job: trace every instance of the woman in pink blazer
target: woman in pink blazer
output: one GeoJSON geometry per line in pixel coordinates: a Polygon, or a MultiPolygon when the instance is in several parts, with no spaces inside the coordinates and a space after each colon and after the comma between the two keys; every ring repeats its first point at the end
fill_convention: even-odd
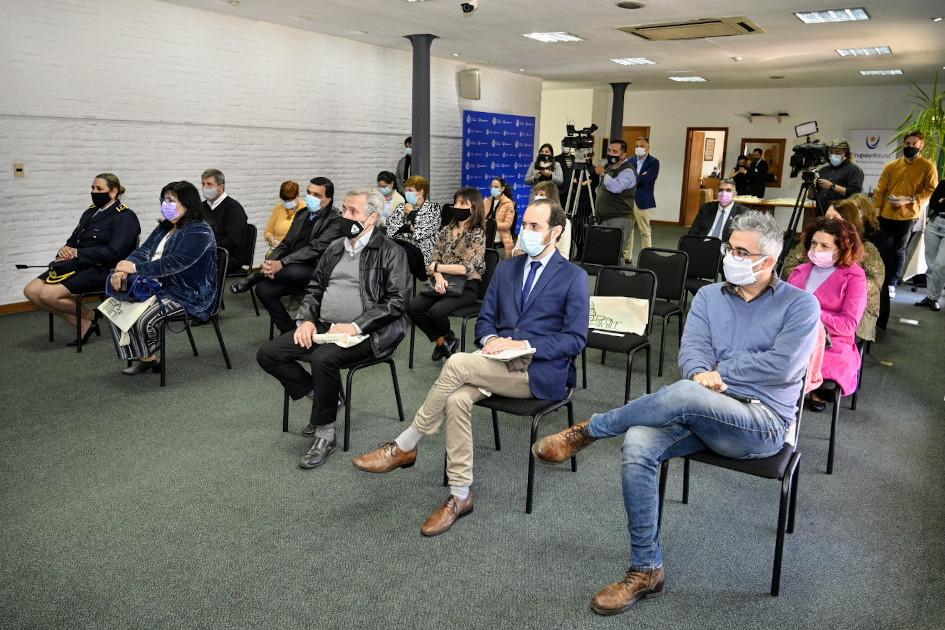
{"type": "MultiPolygon", "coordinates": [[[[859,263],[863,256],[863,245],[855,229],[848,222],[821,218],[809,226],[804,236],[809,262],[799,265],[788,278],[788,283],[815,294],[821,306],[821,320],[829,334],[830,346],[824,353],[822,372],[823,378],[838,382],[843,396],[852,394],[856,390],[860,359],[856,344],[856,330],[866,307],[868,286],[865,273],[859,263]]],[[[811,394],[810,409],[821,412],[827,405],[816,391],[811,394]]]]}

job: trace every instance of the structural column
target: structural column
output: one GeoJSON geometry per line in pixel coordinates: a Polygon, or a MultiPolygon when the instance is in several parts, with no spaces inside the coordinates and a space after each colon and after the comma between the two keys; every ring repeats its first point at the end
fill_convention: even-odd
{"type": "Polygon", "coordinates": [[[411,175],[420,175],[429,179],[430,175],[430,52],[432,43],[437,36],[430,34],[413,34],[405,37],[411,42],[413,48],[412,71],[412,133],[411,175]]]}
{"type": "Polygon", "coordinates": [[[625,95],[626,89],[630,83],[628,82],[619,82],[617,83],[610,83],[613,91],[613,98],[611,120],[610,141],[621,139],[623,134],[624,110],[625,95]]]}

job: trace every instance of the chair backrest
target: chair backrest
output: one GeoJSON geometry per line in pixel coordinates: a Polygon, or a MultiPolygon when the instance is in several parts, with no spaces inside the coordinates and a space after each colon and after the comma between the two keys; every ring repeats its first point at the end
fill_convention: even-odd
{"type": "Polygon", "coordinates": [[[497,267],[499,260],[498,252],[494,249],[487,249],[485,252],[485,257],[486,269],[480,282],[478,298],[480,301],[484,299],[487,289],[497,267]]]}
{"type": "Polygon", "coordinates": [[[622,230],[618,228],[595,225],[586,227],[584,246],[581,260],[581,264],[588,264],[610,266],[620,266],[622,255],[621,246],[623,238],[622,230]]]}
{"type": "Polygon", "coordinates": [[[492,217],[485,220],[485,227],[486,249],[495,249],[495,237],[497,230],[497,223],[492,217]]]}
{"type": "Polygon", "coordinates": [[[683,251],[659,248],[645,248],[639,252],[638,268],[653,270],[657,277],[657,298],[672,301],[681,304],[686,292],[685,284],[688,268],[688,254],[683,251]]]}
{"type": "Polygon", "coordinates": [[[715,281],[717,277],[722,259],[721,246],[721,240],[717,238],[692,235],[683,235],[678,242],[678,249],[687,253],[688,257],[688,265],[687,278],[703,279],[715,281]]]}
{"type": "Polygon", "coordinates": [[[248,223],[244,229],[242,241],[243,248],[241,254],[240,259],[247,268],[252,269],[256,246],[257,236],[258,232],[257,227],[253,224],[248,223]]]}
{"type": "Polygon", "coordinates": [[[217,293],[214,299],[214,305],[210,317],[216,316],[222,305],[225,289],[225,282],[226,274],[229,258],[229,253],[227,249],[217,246],[216,248],[218,269],[217,270],[217,293]]]}
{"type": "Polygon", "coordinates": [[[656,301],[656,289],[658,282],[655,273],[648,269],[639,269],[635,267],[604,267],[597,276],[597,286],[594,291],[594,295],[601,296],[615,295],[622,297],[635,298],[648,301],[650,307],[646,317],[646,331],[643,336],[650,335],[650,325],[653,321],[653,305],[656,301]]]}

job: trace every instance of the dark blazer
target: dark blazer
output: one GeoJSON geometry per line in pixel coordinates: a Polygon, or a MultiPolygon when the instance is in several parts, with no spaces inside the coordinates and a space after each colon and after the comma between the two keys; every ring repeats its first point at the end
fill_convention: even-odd
{"type": "MultiPolygon", "coordinates": [[[[406,255],[402,247],[387,237],[377,225],[359,259],[360,291],[364,312],[353,321],[363,333],[369,335],[373,352],[377,355],[382,354],[395,347],[406,334],[405,310],[412,278],[409,271],[406,255]]],[[[318,262],[297,315],[295,319],[315,322],[319,321],[321,301],[335,267],[345,253],[343,237],[334,241],[325,251],[318,262]]]]}
{"type": "MultiPolygon", "coordinates": [[[[719,206],[718,200],[702,204],[688,234],[699,236],[708,236],[716,218],[719,206]]],[[[737,216],[749,210],[750,208],[734,203],[730,212],[726,223],[723,227],[721,238],[723,242],[727,241],[731,231],[730,228],[732,219],[737,216]]]]}
{"type": "Polygon", "coordinates": [[[295,263],[315,266],[330,244],[334,241],[344,236],[340,224],[340,216],[333,207],[320,209],[317,216],[309,238],[305,239],[302,233],[309,215],[308,210],[301,210],[297,212],[289,229],[282,241],[268,256],[268,260],[278,260],[285,264],[291,264],[295,263]]]}
{"type": "Polygon", "coordinates": [[[139,221],[135,213],[117,200],[107,208],[96,215],[98,208],[93,205],[84,212],[75,230],[66,242],[66,245],[77,249],[77,264],[78,268],[96,267],[110,269],[127,256],[135,247],[140,231],[139,221]]]}
{"type": "Polygon", "coordinates": [[[218,245],[228,250],[230,257],[228,266],[231,270],[250,263],[249,261],[239,260],[239,256],[243,251],[243,235],[248,221],[246,213],[241,204],[228,195],[216,209],[212,210],[209,203],[204,200],[204,209],[207,220],[213,230],[218,245]]]}
{"type": "Polygon", "coordinates": [[[531,259],[524,254],[500,262],[488,287],[480,312],[476,327],[477,344],[484,336],[493,335],[527,341],[536,351],[528,368],[529,385],[534,398],[557,401],[565,396],[567,388],[576,385],[576,371],[572,359],[585,348],[589,323],[589,286],[587,272],[567,261],[556,250],[532,289],[523,310],[520,304],[526,264],[531,259]]]}
{"type": "Polygon", "coordinates": [[[637,162],[637,181],[635,197],[636,207],[642,210],[652,209],[656,207],[654,189],[660,166],[659,160],[651,155],[647,155],[643,161],[639,162],[638,158],[634,157],[633,160],[637,162]]]}
{"type": "Polygon", "coordinates": [[[766,182],[766,177],[768,170],[768,164],[762,159],[759,160],[753,164],[749,164],[748,169],[748,194],[760,198],[764,197],[766,182]]]}
{"type": "Polygon", "coordinates": [[[178,230],[167,240],[160,260],[150,261],[160,241],[168,232],[167,222],[162,221],[143,244],[128,256],[127,260],[135,264],[137,274],[156,279],[162,284],[157,296],[172,299],[181,304],[189,315],[205,320],[211,314],[218,288],[216,243],[212,228],[204,221],[190,222],[178,230]]]}

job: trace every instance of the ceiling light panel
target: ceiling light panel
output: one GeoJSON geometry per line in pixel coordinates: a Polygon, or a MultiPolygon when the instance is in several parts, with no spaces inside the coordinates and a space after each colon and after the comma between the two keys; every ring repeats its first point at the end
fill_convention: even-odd
{"type": "Polygon", "coordinates": [[[838,22],[859,21],[869,20],[871,18],[863,7],[852,8],[829,10],[802,12],[796,12],[795,16],[806,24],[834,23],[838,22]]]}
{"type": "Polygon", "coordinates": [[[523,36],[532,39],[542,42],[547,43],[578,42],[583,40],[579,37],[573,34],[566,32],[548,32],[542,33],[536,32],[534,33],[523,34],[523,36]]]}
{"type": "Polygon", "coordinates": [[[904,73],[902,69],[889,69],[885,70],[860,70],[859,73],[863,76],[894,76],[903,75],[904,73]]]}
{"type": "Polygon", "coordinates": [[[847,48],[835,49],[838,54],[842,57],[871,56],[884,55],[888,55],[892,54],[891,48],[887,46],[879,46],[877,47],[847,48]]]}
{"type": "Polygon", "coordinates": [[[652,65],[656,64],[656,62],[646,58],[618,58],[614,59],[611,59],[611,61],[618,64],[627,66],[640,65],[652,65]]]}
{"type": "Polygon", "coordinates": [[[673,81],[680,82],[706,82],[707,80],[700,76],[672,76],[668,78],[673,81]]]}

